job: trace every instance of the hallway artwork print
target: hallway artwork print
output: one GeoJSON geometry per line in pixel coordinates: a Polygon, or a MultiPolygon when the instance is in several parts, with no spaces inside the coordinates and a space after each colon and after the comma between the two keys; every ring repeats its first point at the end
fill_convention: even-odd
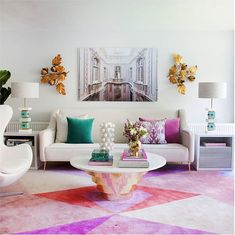
{"type": "Polygon", "coordinates": [[[82,101],[121,101],[134,102],[157,101],[158,94],[157,79],[157,49],[153,48],[78,48],[78,66],[79,70],[78,93],[78,99],[82,101]]]}

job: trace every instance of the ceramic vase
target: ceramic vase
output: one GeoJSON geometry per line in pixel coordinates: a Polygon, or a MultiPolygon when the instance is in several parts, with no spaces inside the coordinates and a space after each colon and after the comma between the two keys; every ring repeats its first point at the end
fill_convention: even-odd
{"type": "Polygon", "coordinates": [[[115,125],[115,124],[114,124],[110,122],[106,123],[102,123],[100,126],[100,135],[101,139],[100,144],[100,148],[101,150],[105,150],[109,151],[113,149],[114,141],[115,125]]]}

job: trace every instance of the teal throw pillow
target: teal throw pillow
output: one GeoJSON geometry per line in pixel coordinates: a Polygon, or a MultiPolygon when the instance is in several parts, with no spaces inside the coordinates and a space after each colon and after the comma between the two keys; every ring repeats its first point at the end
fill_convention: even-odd
{"type": "Polygon", "coordinates": [[[93,118],[89,119],[83,119],[67,117],[68,126],[68,130],[67,143],[93,143],[92,140],[92,128],[94,119],[93,118]]]}

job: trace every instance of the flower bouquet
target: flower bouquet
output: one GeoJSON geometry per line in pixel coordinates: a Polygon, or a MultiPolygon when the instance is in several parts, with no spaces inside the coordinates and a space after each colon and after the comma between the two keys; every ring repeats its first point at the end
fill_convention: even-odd
{"type": "Polygon", "coordinates": [[[141,123],[141,122],[136,121],[138,122],[133,123],[127,119],[127,121],[124,126],[124,130],[123,135],[128,139],[130,150],[132,156],[138,156],[139,151],[141,147],[141,145],[140,138],[147,134],[147,129],[142,126],[141,123]]]}

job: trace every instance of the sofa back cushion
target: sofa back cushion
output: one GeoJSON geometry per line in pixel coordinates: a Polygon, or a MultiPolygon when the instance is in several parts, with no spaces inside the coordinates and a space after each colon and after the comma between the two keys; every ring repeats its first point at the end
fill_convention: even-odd
{"type": "MultiPolygon", "coordinates": [[[[92,139],[94,143],[100,143],[100,124],[104,122],[111,122],[115,124],[115,138],[114,142],[119,143],[127,143],[127,138],[123,136],[124,124],[128,118],[131,121],[136,121],[142,116],[149,118],[164,119],[165,117],[170,118],[177,118],[179,114],[178,110],[161,110],[156,108],[153,103],[146,104],[147,107],[141,108],[136,108],[134,107],[130,108],[122,107],[121,104],[116,108],[107,107],[101,108],[96,105],[89,107],[84,101],[85,106],[81,107],[78,109],[65,109],[59,110],[69,117],[75,117],[79,115],[86,114],[90,117],[94,118],[93,128],[92,133],[92,139]],[[147,106],[153,105],[150,107],[147,106]]],[[[184,119],[180,117],[180,123],[184,119]]],[[[132,104],[133,106],[136,104],[132,104]]]]}

